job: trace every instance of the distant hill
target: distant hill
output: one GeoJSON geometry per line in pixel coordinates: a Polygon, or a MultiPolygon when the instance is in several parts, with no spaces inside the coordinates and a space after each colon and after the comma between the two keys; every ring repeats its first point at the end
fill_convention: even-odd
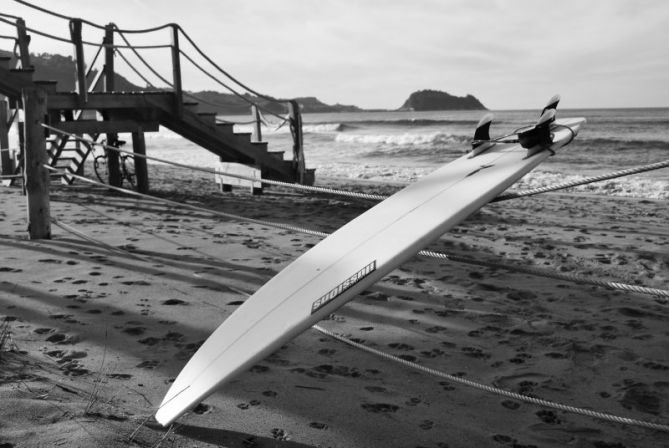
{"type": "Polygon", "coordinates": [[[412,93],[400,108],[400,110],[428,111],[445,110],[486,110],[485,106],[476,98],[470,94],[465,97],[460,97],[454,96],[442,91],[432,90],[420,90],[412,93]]]}

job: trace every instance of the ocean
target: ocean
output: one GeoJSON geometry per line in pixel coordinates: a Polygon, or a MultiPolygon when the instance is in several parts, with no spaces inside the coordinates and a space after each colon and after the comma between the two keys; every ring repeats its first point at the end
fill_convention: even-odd
{"type": "MultiPolygon", "coordinates": [[[[393,183],[409,183],[468,152],[475,127],[484,111],[447,111],[415,112],[403,111],[318,114],[305,114],[303,118],[306,167],[316,168],[316,178],[331,177],[393,183]]],[[[513,188],[522,189],[548,185],[669,159],[669,108],[650,109],[600,109],[558,110],[558,117],[584,117],[588,120],[575,141],[542,164],[513,188]]],[[[669,168],[650,172],[576,188],[576,190],[595,194],[660,199],[669,199],[669,168]]],[[[147,135],[148,154],[184,163],[211,168],[218,164],[217,157],[167,130],[147,135]]],[[[491,128],[491,137],[505,135],[536,120],[539,111],[494,111],[495,119],[491,128]]],[[[263,139],[268,141],[271,151],[285,151],[286,159],[292,156],[292,141],[287,126],[279,127],[280,119],[268,116],[268,126],[263,127],[263,139]]],[[[247,122],[251,116],[218,118],[236,122],[247,122]]],[[[235,125],[235,132],[250,132],[250,124],[235,125]]]]}

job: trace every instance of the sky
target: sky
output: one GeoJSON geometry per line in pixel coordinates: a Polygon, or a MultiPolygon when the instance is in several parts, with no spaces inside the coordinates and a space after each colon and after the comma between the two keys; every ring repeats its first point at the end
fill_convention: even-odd
{"type": "MultiPolygon", "coordinates": [[[[101,24],[113,22],[123,29],[139,29],[177,22],[211,59],[231,74],[255,90],[280,98],[314,96],[329,104],[352,104],[365,108],[398,109],[413,90],[440,89],[454,95],[473,94],[490,110],[539,108],[555,93],[561,94],[563,108],[669,107],[669,2],[662,0],[235,0],[118,0],[112,3],[87,0],[31,0],[35,4],[72,17],[79,17],[101,24]]],[[[0,0],[0,12],[24,17],[28,26],[67,38],[68,23],[9,0],[0,0]]],[[[188,90],[225,90],[221,86],[197,71],[188,61],[182,60],[184,87],[188,90]]],[[[142,51],[152,67],[171,80],[170,49],[142,51]]],[[[30,50],[72,55],[72,47],[34,35],[30,50]]],[[[133,44],[170,44],[170,34],[167,29],[145,38],[127,34],[133,44]]],[[[119,61],[118,70],[137,84],[145,84],[119,61]]],[[[86,27],[84,39],[100,43],[101,33],[86,27]]],[[[0,34],[12,34],[13,28],[0,23],[0,34]]],[[[181,40],[185,52],[194,57],[198,54],[181,40]]],[[[86,47],[87,58],[91,59],[96,48],[86,47]]],[[[9,40],[0,40],[3,49],[9,47],[9,40]]]]}

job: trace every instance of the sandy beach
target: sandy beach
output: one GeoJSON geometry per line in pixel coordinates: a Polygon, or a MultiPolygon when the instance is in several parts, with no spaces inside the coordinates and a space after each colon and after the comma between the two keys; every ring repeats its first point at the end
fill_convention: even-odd
{"type": "MultiPolygon", "coordinates": [[[[0,188],[0,447],[216,447],[555,447],[604,448],[669,446],[667,433],[538,407],[457,385],[347,346],[311,329],[208,398],[168,431],[151,418],[173,379],[204,339],[253,292],[300,254],[318,242],[318,238],[139,199],[80,183],[72,187],[52,186],[51,213],[61,223],[87,236],[87,240],[54,224],[52,240],[29,241],[26,235],[26,201],[18,187],[0,188]]],[[[417,256],[320,324],[323,328],[421,365],[511,391],[630,418],[669,424],[669,304],[650,296],[417,256]]],[[[665,201],[576,194],[551,194],[489,205],[428,248],[456,255],[666,289],[669,285],[669,204],[665,201]]],[[[274,187],[255,197],[245,190],[219,194],[211,176],[150,165],[152,194],[247,217],[331,232],[374,203],[299,193],[274,187]]],[[[319,179],[340,188],[388,194],[395,188],[374,183],[350,184],[319,179]]]]}

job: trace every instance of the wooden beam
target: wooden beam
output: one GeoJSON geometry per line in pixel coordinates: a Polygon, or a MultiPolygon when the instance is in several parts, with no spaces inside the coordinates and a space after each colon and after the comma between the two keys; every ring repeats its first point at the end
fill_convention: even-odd
{"type": "MultiPolygon", "coordinates": [[[[79,120],[75,121],[66,121],[58,123],[54,126],[63,131],[75,134],[123,133],[136,132],[140,130],[145,130],[148,132],[157,132],[159,129],[159,123],[155,121],[116,120],[103,121],[91,120],[79,120]]],[[[117,140],[116,136],[111,137],[107,134],[107,141],[117,140]]]]}
{"type": "MultiPolygon", "coordinates": [[[[134,163],[137,186],[137,191],[141,193],[148,193],[149,189],[149,182],[147,160],[143,157],[134,157],[134,163]]],[[[133,153],[145,156],[146,154],[146,147],[144,133],[141,129],[138,131],[132,133],[133,153]]]]}
{"type": "Polygon", "coordinates": [[[173,69],[173,87],[175,96],[174,101],[174,113],[179,117],[183,116],[183,111],[184,107],[183,100],[181,69],[180,59],[179,38],[179,28],[177,24],[172,24],[172,44],[171,49],[173,69]]]}
{"type": "Polygon", "coordinates": [[[38,88],[25,88],[23,92],[23,99],[25,119],[24,136],[25,147],[24,154],[25,185],[27,196],[28,220],[28,231],[30,239],[51,239],[51,232],[49,192],[50,173],[44,166],[47,162],[45,130],[42,126],[47,112],[47,97],[45,92],[38,88]]]}
{"type": "Polygon", "coordinates": [[[174,102],[174,92],[144,92],[140,94],[132,93],[124,93],[120,92],[108,93],[97,92],[88,94],[88,101],[84,104],[79,105],[77,94],[60,92],[49,96],[48,108],[53,109],[94,109],[98,110],[115,109],[160,108],[164,110],[172,110],[174,102]]]}
{"type": "Polygon", "coordinates": [[[70,19],[70,32],[72,41],[74,45],[75,63],[75,67],[76,71],[75,75],[76,85],[80,105],[86,103],[88,91],[86,80],[86,71],[84,53],[82,38],[82,23],[81,19],[70,19]]]}
{"type": "Polygon", "coordinates": [[[299,105],[294,99],[289,102],[289,120],[291,132],[293,139],[293,161],[297,183],[303,184],[305,179],[304,177],[306,170],[305,166],[303,142],[303,130],[301,113],[299,105]]]}
{"type": "Polygon", "coordinates": [[[3,100],[4,101],[0,101],[0,175],[10,175],[14,174],[14,167],[9,151],[9,127],[8,106],[8,102],[3,100]]]}
{"type": "Polygon", "coordinates": [[[256,105],[252,105],[251,108],[252,118],[254,121],[254,125],[253,125],[251,141],[254,142],[262,142],[262,134],[261,125],[262,125],[260,112],[258,107],[256,105]]]}
{"type": "Polygon", "coordinates": [[[16,19],[17,35],[17,43],[19,50],[19,59],[22,69],[29,69],[32,67],[30,59],[29,46],[30,38],[27,34],[26,26],[25,21],[21,18],[16,19]]]}
{"type": "Polygon", "coordinates": [[[105,61],[103,70],[104,72],[104,92],[113,92],[115,87],[114,72],[115,71],[114,64],[114,58],[115,50],[113,46],[114,44],[114,24],[112,23],[105,26],[105,36],[103,40],[105,61]]]}

